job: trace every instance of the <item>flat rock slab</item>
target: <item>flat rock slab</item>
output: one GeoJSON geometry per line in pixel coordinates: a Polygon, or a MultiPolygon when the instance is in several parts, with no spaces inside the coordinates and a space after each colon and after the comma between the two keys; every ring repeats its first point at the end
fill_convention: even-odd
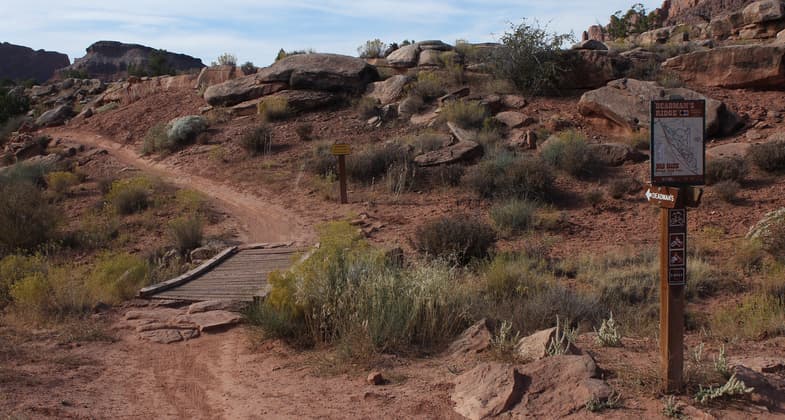
{"type": "Polygon", "coordinates": [[[219,311],[212,311],[192,314],[184,316],[183,321],[191,322],[197,325],[200,332],[210,332],[221,331],[231,327],[241,322],[242,318],[242,315],[227,311],[217,310],[219,311]]]}
{"type": "Polygon", "coordinates": [[[126,320],[150,320],[162,322],[166,322],[170,319],[182,313],[180,310],[168,308],[150,308],[152,309],[136,310],[130,310],[126,312],[125,317],[126,320]]]}
{"type": "Polygon", "coordinates": [[[453,145],[417,156],[414,160],[418,165],[423,167],[449,164],[474,159],[482,156],[483,152],[482,147],[478,144],[472,141],[460,141],[453,145]]]}
{"type": "Polygon", "coordinates": [[[449,355],[457,356],[478,354],[488,349],[490,346],[492,338],[492,326],[490,321],[486,319],[482,319],[464,331],[450,346],[447,351],[449,355]]]}
{"type": "Polygon", "coordinates": [[[192,314],[218,310],[223,311],[239,312],[245,305],[244,303],[232,300],[211,300],[207,301],[204,301],[191,304],[187,310],[187,314],[192,314]]]}
{"type": "Polygon", "coordinates": [[[162,344],[169,344],[199,337],[199,330],[162,329],[157,329],[159,330],[145,331],[140,333],[140,338],[144,340],[162,344]]]}
{"type": "Polygon", "coordinates": [[[497,416],[508,411],[521,401],[523,395],[528,385],[527,379],[520,374],[516,368],[500,363],[483,363],[458,377],[451,398],[455,405],[454,411],[471,420],[478,420],[497,416]]]}

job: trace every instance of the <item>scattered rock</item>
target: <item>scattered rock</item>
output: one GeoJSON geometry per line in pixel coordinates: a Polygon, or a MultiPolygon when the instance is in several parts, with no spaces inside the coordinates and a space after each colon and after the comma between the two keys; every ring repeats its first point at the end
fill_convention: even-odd
{"type": "Polygon", "coordinates": [[[785,372],[785,359],[780,357],[756,356],[758,357],[734,357],[728,362],[733,366],[739,365],[747,367],[756,372],[763,373],[770,373],[768,374],[785,372]]]}
{"type": "Polygon", "coordinates": [[[197,330],[164,329],[163,329],[157,329],[155,330],[140,332],[140,338],[149,341],[161,344],[169,344],[195,338],[200,334],[197,330]]]}
{"type": "Polygon", "coordinates": [[[598,162],[606,166],[619,166],[627,162],[640,163],[649,159],[648,155],[637,150],[629,145],[620,143],[608,143],[604,144],[593,144],[589,145],[589,149],[598,162]]]}
{"type": "Polygon", "coordinates": [[[418,64],[419,59],[420,47],[416,44],[411,44],[402,47],[396,50],[386,57],[386,59],[390,66],[395,67],[412,67],[418,64]]]}
{"type": "Polygon", "coordinates": [[[662,67],[667,70],[676,71],[685,82],[734,89],[742,89],[746,88],[779,90],[785,83],[785,45],[770,45],[754,44],[721,47],[703,51],[699,51],[671,58],[663,63],[662,67]]]}
{"type": "Polygon", "coordinates": [[[448,121],[447,125],[450,130],[455,137],[457,139],[462,142],[474,142],[477,137],[477,132],[473,130],[469,130],[461,128],[456,124],[448,121]]]}
{"type": "Polygon", "coordinates": [[[383,376],[381,372],[375,371],[370,373],[369,374],[366,379],[366,382],[371,385],[380,386],[378,385],[383,385],[387,382],[383,376]]]}
{"type": "Polygon", "coordinates": [[[69,118],[73,116],[73,108],[69,105],[61,105],[43,113],[36,121],[36,125],[43,127],[49,127],[58,126],[64,124],[69,118]]]}
{"type": "Polygon", "coordinates": [[[534,131],[530,130],[519,130],[511,133],[510,138],[509,146],[514,149],[521,148],[531,150],[535,150],[537,147],[537,135],[534,131]]]}
{"type": "Polygon", "coordinates": [[[459,89],[452,91],[438,98],[438,102],[440,106],[444,105],[445,103],[455,101],[461,98],[468,96],[470,93],[470,87],[464,87],[459,89]]]}
{"type": "MultiPolygon", "coordinates": [[[[548,357],[548,348],[555,336],[557,331],[555,327],[537,332],[529,336],[520,339],[515,348],[516,355],[523,360],[539,360],[548,357]]],[[[570,344],[567,350],[568,354],[580,354],[580,350],[570,344]]]]}
{"type": "Polygon", "coordinates": [[[395,75],[385,80],[369,84],[366,95],[378,100],[380,104],[385,105],[392,103],[402,96],[404,87],[412,79],[408,76],[404,75],[395,75]]]}
{"type": "Polygon", "coordinates": [[[232,106],[278,92],[288,88],[288,83],[284,82],[272,82],[266,83],[258,81],[255,74],[235,79],[219,84],[213,85],[206,89],[204,94],[204,98],[207,103],[213,106],[232,106]]]}
{"type": "Polygon", "coordinates": [[[707,111],[706,122],[707,137],[730,135],[740,126],[740,120],[738,116],[727,108],[723,102],[709,98],[697,92],[683,88],[670,89],[661,87],[654,82],[648,82],[631,79],[620,79],[609,83],[605,87],[587,92],[581,97],[578,106],[578,111],[584,116],[603,119],[619,127],[634,133],[640,129],[648,129],[650,124],[650,100],[665,98],[675,95],[688,99],[701,99],[706,100],[707,111]]]}
{"type": "Polygon", "coordinates": [[[503,104],[506,108],[515,109],[519,109],[523,108],[528,104],[525,98],[521,96],[508,94],[509,95],[503,95],[501,99],[503,104]]]}
{"type": "Polygon", "coordinates": [[[187,314],[192,314],[213,311],[231,311],[236,312],[242,309],[246,305],[241,302],[230,300],[210,300],[208,301],[197,302],[190,305],[187,310],[187,314]]]}
{"type": "Polygon", "coordinates": [[[200,332],[214,332],[224,330],[233,326],[241,322],[242,316],[239,314],[223,310],[213,310],[213,311],[190,314],[180,319],[198,325],[200,332]]]}
{"type": "Polygon", "coordinates": [[[418,62],[418,67],[442,67],[443,65],[440,56],[442,52],[437,50],[429,50],[431,49],[421,51],[418,62]]]}
{"type": "Polygon", "coordinates": [[[459,142],[441,149],[433,151],[417,156],[414,160],[418,165],[422,167],[443,165],[476,159],[482,156],[483,152],[482,146],[475,142],[471,141],[459,141],[459,142]]]}
{"type": "MultiPolygon", "coordinates": [[[[739,380],[743,382],[745,386],[753,388],[750,398],[752,402],[770,407],[782,408],[785,404],[785,398],[783,395],[783,390],[773,385],[769,380],[766,375],[755,371],[745,366],[738,365],[733,367],[732,371],[739,380]]],[[[783,382],[782,385],[785,386],[785,381],[780,380],[779,382],[783,382]]]]}
{"type": "Polygon", "coordinates": [[[706,151],[707,160],[716,159],[726,157],[738,157],[745,158],[752,145],[749,143],[729,143],[709,148],[706,151]]]}
{"type": "Polygon", "coordinates": [[[495,116],[496,119],[509,128],[513,129],[524,126],[534,124],[534,119],[523,114],[518,112],[512,111],[506,111],[500,113],[495,116]]]}
{"type": "Polygon", "coordinates": [[[450,398],[455,404],[454,411],[469,419],[478,420],[497,416],[508,411],[518,404],[531,383],[526,377],[519,373],[518,369],[501,363],[482,363],[473,369],[457,377],[455,388],[450,398]]]}
{"type": "Polygon", "coordinates": [[[471,355],[477,354],[485,351],[489,348],[493,334],[493,323],[487,319],[482,319],[464,331],[449,347],[447,351],[450,355],[456,356],[471,355]]]}

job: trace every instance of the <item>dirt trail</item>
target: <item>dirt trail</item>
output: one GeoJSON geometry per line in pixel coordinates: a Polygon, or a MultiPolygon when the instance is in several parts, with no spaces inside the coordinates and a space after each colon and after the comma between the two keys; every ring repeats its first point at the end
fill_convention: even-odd
{"type": "Polygon", "coordinates": [[[261,197],[240,191],[231,185],[188,173],[181,169],[165,163],[140,156],[132,146],[124,145],[108,137],[98,134],[84,131],[64,129],[54,129],[47,132],[52,135],[76,143],[105,149],[114,157],[123,163],[137,168],[144,172],[161,178],[178,187],[196,190],[218,201],[221,207],[228,213],[236,217],[242,224],[245,231],[240,240],[248,243],[263,242],[279,242],[292,241],[302,243],[307,241],[308,235],[306,226],[291,212],[268,202],[261,197]]]}

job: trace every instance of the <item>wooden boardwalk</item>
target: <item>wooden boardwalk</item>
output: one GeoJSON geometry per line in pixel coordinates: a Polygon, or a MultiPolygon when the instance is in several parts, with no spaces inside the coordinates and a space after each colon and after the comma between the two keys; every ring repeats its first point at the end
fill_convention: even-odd
{"type": "Polygon", "coordinates": [[[269,292],[268,275],[273,271],[287,269],[295,262],[295,258],[305,250],[279,244],[262,244],[253,246],[228,248],[204,264],[177,278],[144,288],[139,292],[139,296],[148,298],[193,301],[218,300],[249,301],[263,297],[269,292]]]}

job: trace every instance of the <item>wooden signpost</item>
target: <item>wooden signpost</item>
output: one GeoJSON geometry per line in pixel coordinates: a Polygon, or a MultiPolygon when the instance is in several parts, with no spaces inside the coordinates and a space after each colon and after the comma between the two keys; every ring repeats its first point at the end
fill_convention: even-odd
{"type": "Polygon", "coordinates": [[[332,145],[331,154],[338,157],[338,173],[340,185],[340,196],[341,204],[348,204],[347,185],[347,178],[345,156],[351,154],[351,148],[350,144],[342,143],[336,143],[332,145]]]}
{"type": "Polygon", "coordinates": [[[646,192],[647,199],[660,205],[660,348],[663,385],[667,393],[681,390],[683,383],[684,351],[684,324],[685,290],[687,278],[687,208],[699,205],[701,191],[690,186],[704,184],[705,160],[705,100],[687,100],[675,99],[651,101],[651,175],[652,185],[646,192]]]}

